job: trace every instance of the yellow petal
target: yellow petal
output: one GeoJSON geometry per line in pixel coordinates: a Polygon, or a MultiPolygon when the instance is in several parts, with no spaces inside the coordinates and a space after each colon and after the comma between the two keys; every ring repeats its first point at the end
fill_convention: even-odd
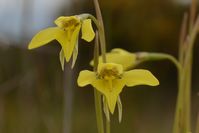
{"type": "Polygon", "coordinates": [[[107,120],[108,120],[109,123],[110,121],[110,113],[107,101],[105,96],[103,94],[103,110],[107,120]]]}
{"type": "MultiPolygon", "coordinates": [[[[136,55],[125,50],[118,48],[114,49],[111,52],[107,53],[106,54],[107,62],[111,62],[113,63],[120,64],[122,65],[124,70],[126,70],[134,65],[136,60],[136,55]]],[[[102,60],[102,56],[100,56],[99,59],[99,63],[100,63],[104,62],[102,60]]],[[[93,59],[90,63],[90,65],[94,66],[93,65],[93,59]]]]}
{"type": "Polygon", "coordinates": [[[85,19],[84,21],[83,19],[82,26],[82,37],[80,37],[88,42],[92,41],[94,39],[95,35],[95,33],[92,27],[92,24],[91,19],[85,19]]]}
{"type": "Polygon", "coordinates": [[[117,100],[117,99],[125,84],[124,84],[123,80],[118,79],[112,80],[112,88],[110,88],[110,85],[108,81],[106,80],[100,79],[96,79],[98,80],[93,80],[93,82],[91,83],[93,87],[94,87],[104,95],[105,95],[108,105],[110,111],[113,115],[114,112],[117,100]]]}
{"type": "Polygon", "coordinates": [[[72,64],[71,68],[73,68],[76,62],[78,54],[78,40],[73,51],[72,64]]]}
{"type": "Polygon", "coordinates": [[[119,95],[117,101],[118,111],[118,115],[119,123],[121,123],[122,117],[122,103],[119,95]]]}
{"type": "Polygon", "coordinates": [[[127,86],[145,85],[154,86],[160,85],[159,84],[158,78],[157,80],[156,78],[150,71],[142,69],[136,69],[134,70],[128,71],[123,74],[122,78],[127,86]]]}
{"type": "MultiPolygon", "coordinates": [[[[67,36],[72,38],[69,38],[70,42],[68,43],[67,44],[67,45],[62,46],[64,50],[65,57],[67,62],[69,61],[71,57],[75,46],[78,40],[79,33],[80,29],[81,26],[79,24],[71,34],[73,35],[69,35],[67,36]]],[[[66,37],[65,40],[66,42],[66,37]]]]}
{"type": "Polygon", "coordinates": [[[77,84],[78,82],[78,86],[82,87],[92,83],[94,79],[95,81],[96,77],[96,76],[94,72],[86,70],[82,70],[84,71],[81,71],[78,77],[77,84]]]}
{"type": "Polygon", "coordinates": [[[65,32],[59,28],[57,27],[50,27],[52,28],[48,28],[41,31],[35,35],[31,41],[28,46],[28,49],[32,49],[37,48],[46,44],[47,44],[52,41],[56,39],[57,40],[60,42],[60,40],[64,39],[66,36],[66,32],[65,32]]]}

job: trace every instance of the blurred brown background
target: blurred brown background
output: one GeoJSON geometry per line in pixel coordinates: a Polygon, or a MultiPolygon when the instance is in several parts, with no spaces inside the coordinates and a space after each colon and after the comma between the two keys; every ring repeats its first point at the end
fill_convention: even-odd
{"type": "MultiPolygon", "coordinates": [[[[50,44],[35,50],[28,51],[27,46],[33,35],[43,28],[54,26],[53,21],[58,17],[62,15],[71,15],[85,13],[95,14],[92,0],[4,0],[0,0],[0,133],[85,133],[97,133],[94,106],[93,90],[91,87],[83,88],[78,88],[76,82],[79,71],[83,69],[92,69],[88,64],[92,58],[93,52],[93,41],[90,45],[81,40],[80,45],[79,54],[75,68],[71,72],[69,63],[66,67],[66,71],[62,73],[59,61],[59,53],[60,47],[56,41],[50,44]]],[[[181,22],[184,12],[187,11],[191,0],[111,0],[99,0],[101,7],[105,25],[108,51],[116,47],[120,47],[132,52],[143,51],[163,52],[171,54],[177,57],[178,53],[178,41],[181,22]]],[[[177,74],[175,66],[168,61],[160,61],[142,64],[139,68],[146,68],[153,72],[160,81],[160,86],[156,87],[143,86],[139,86],[131,88],[125,88],[121,96],[123,107],[123,119],[121,124],[118,123],[117,114],[117,110],[112,118],[112,133],[170,133],[172,128],[177,92],[177,74]]],[[[198,41],[196,41],[194,52],[193,70],[192,111],[193,130],[195,130],[196,115],[199,109],[198,96],[197,97],[198,90],[199,72],[197,67],[199,64],[198,60],[199,54],[198,41]]]]}

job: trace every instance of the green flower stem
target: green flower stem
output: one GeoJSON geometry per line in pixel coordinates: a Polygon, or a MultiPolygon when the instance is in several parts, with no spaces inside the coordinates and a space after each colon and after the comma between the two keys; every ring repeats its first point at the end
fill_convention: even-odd
{"type": "Polygon", "coordinates": [[[99,93],[95,88],[94,90],[95,103],[96,117],[97,121],[98,133],[104,133],[103,117],[102,110],[102,103],[101,100],[102,102],[101,97],[100,91],[99,93]]]}
{"type": "MultiPolygon", "coordinates": [[[[177,103],[175,117],[173,133],[186,133],[190,131],[191,131],[190,126],[190,104],[191,84],[191,77],[192,55],[192,51],[187,50],[191,53],[186,53],[186,55],[185,59],[181,60],[183,62],[180,62],[172,56],[168,54],[160,53],[150,53],[142,52],[136,53],[138,58],[138,61],[136,65],[137,65],[146,61],[160,60],[167,59],[174,63],[178,70],[178,74],[179,80],[178,82],[179,90],[177,98],[177,103]],[[189,56],[189,60],[188,58],[189,56]],[[184,61],[184,65],[183,63],[184,61]]],[[[196,36],[196,34],[192,32],[192,36],[196,36]]],[[[190,37],[194,39],[196,38],[194,37],[190,37]]],[[[184,53],[181,50],[182,54],[184,53]]],[[[192,42],[195,42],[193,41],[189,40],[192,42]]],[[[192,46],[192,45],[193,44],[189,45],[192,46]]]]}
{"type": "MultiPolygon", "coordinates": [[[[104,62],[105,64],[106,60],[106,46],[105,42],[106,44],[104,30],[102,26],[102,24],[101,26],[99,22],[93,15],[89,14],[83,14],[87,16],[87,18],[93,19],[92,20],[95,24],[99,32],[99,37],[101,49],[103,63],[104,62]]],[[[108,127],[105,128],[110,132],[110,126],[108,126],[108,127]]],[[[101,101],[101,96],[99,100],[101,101]]],[[[95,58],[94,61],[95,63],[95,58]]],[[[107,123],[106,126],[108,125],[107,123]]],[[[97,58],[96,60],[98,60],[97,58]]],[[[109,124],[110,125],[110,121],[109,124]]],[[[98,56],[99,58],[99,55],[98,56]]]]}
{"type": "Polygon", "coordinates": [[[137,54],[136,52],[137,58],[137,63],[134,65],[136,66],[140,64],[141,63],[148,61],[164,60],[166,59],[171,61],[177,68],[180,73],[182,68],[181,66],[177,59],[174,57],[168,54],[162,53],[154,53],[142,52],[138,52],[137,54]]]}
{"type": "Polygon", "coordinates": [[[103,24],[99,23],[101,22],[97,20],[93,15],[89,14],[84,13],[86,14],[81,14],[81,18],[85,19],[90,18],[95,24],[99,32],[99,37],[101,49],[103,62],[106,62],[106,46],[105,35],[104,28],[103,24]]]}
{"type": "MultiPolygon", "coordinates": [[[[93,15],[89,14],[82,14],[81,17],[84,18],[90,18],[95,24],[99,33],[97,31],[96,35],[96,39],[97,41],[94,43],[98,44],[98,36],[99,36],[100,43],[101,49],[102,57],[104,64],[106,61],[106,47],[105,34],[103,24],[100,24],[100,20],[99,22],[93,15]]],[[[98,131],[99,133],[104,132],[103,121],[102,109],[102,105],[101,100],[102,102],[101,94],[95,90],[95,98],[96,114],[97,119],[98,131]],[[102,118],[99,118],[100,117],[102,118]]],[[[94,71],[98,70],[97,69],[98,63],[99,51],[99,47],[97,44],[97,48],[94,49],[98,49],[98,50],[94,52],[98,54],[94,56],[94,71]]],[[[109,125],[106,129],[110,132],[110,127],[109,125]],[[109,127],[109,131],[108,129],[109,127]]],[[[108,125],[107,123],[106,126],[108,125]]],[[[97,12],[99,12],[98,10],[97,12]]],[[[103,22],[102,20],[101,22],[103,22]]],[[[96,7],[96,4],[95,5],[96,7]]],[[[110,126],[110,123],[109,124],[110,126]]]]}
{"type": "MultiPolygon", "coordinates": [[[[104,133],[104,127],[103,120],[102,105],[102,101],[100,92],[95,89],[94,89],[95,105],[96,117],[97,123],[98,133],[104,133]]],[[[98,35],[99,37],[98,32],[96,32],[95,44],[94,53],[94,70],[96,73],[97,69],[99,56],[99,50],[98,35]]]]}
{"type": "MultiPolygon", "coordinates": [[[[183,109],[184,105],[184,92],[183,81],[184,83],[183,74],[183,70],[180,70],[182,71],[178,73],[178,90],[176,106],[175,113],[173,128],[173,133],[179,133],[183,132],[184,129],[183,124],[184,126],[183,121],[184,121],[182,117],[184,113],[184,107],[183,109]]],[[[184,13],[183,21],[182,21],[180,34],[179,39],[179,54],[178,59],[179,57],[179,63],[180,63],[182,67],[184,63],[184,58],[185,50],[184,43],[186,36],[187,31],[188,15],[187,13],[184,13]]]]}
{"type": "Polygon", "coordinates": [[[107,118],[106,121],[106,133],[110,133],[110,122],[107,118]]]}
{"type": "Polygon", "coordinates": [[[173,133],[184,133],[191,132],[191,84],[192,70],[193,50],[194,42],[198,31],[199,25],[199,16],[197,19],[195,23],[195,25],[193,21],[195,17],[194,15],[191,15],[190,19],[189,34],[187,35],[185,35],[186,31],[187,19],[187,15],[185,14],[182,26],[181,36],[180,41],[179,56],[179,60],[182,67],[182,71],[179,74],[179,89],[177,102],[177,106],[176,111],[174,124],[173,133]]]}
{"type": "Polygon", "coordinates": [[[98,0],[93,0],[94,2],[95,9],[98,21],[99,21],[99,24],[101,28],[99,30],[99,35],[101,39],[100,38],[101,42],[100,40],[101,44],[100,42],[101,46],[102,57],[104,64],[106,61],[106,47],[105,34],[104,25],[102,16],[101,11],[98,0]]]}
{"type": "Polygon", "coordinates": [[[92,20],[95,24],[97,28],[99,31],[99,37],[101,49],[103,62],[106,62],[106,47],[105,34],[104,29],[102,25],[101,23],[100,25],[100,23],[93,15],[89,14],[83,14],[87,16],[87,18],[93,19],[92,20]]]}
{"type": "MultiPolygon", "coordinates": [[[[101,48],[102,60],[105,64],[106,62],[106,44],[104,28],[103,20],[99,4],[98,0],[93,0],[94,2],[95,9],[97,17],[97,20],[95,20],[95,17],[91,16],[90,17],[94,22],[96,25],[99,31],[100,46],[101,48]]],[[[106,119],[106,133],[110,133],[110,121],[106,119]]]]}
{"type": "Polygon", "coordinates": [[[184,113],[183,115],[185,116],[184,127],[184,131],[187,132],[191,132],[191,86],[192,72],[192,68],[193,52],[193,48],[196,36],[198,32],[199,24],[199,17],[198,17],[194,25],[189,27],[193,27],[194,28],[190,29],[190,32],[186,39],[185,46],[187,46],[187,49],[184,61],[183,67],[184,67],[183,71],[182,80],[186,82],[182,82],[182,86],[186,87],[184,89],[184,113]]]}

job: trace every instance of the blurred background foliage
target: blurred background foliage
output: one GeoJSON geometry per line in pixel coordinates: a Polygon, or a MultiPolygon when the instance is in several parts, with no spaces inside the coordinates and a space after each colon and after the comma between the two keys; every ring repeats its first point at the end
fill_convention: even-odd
{"type": "MultiPolygon", "coordinates": [[[[0,0],[0,98],[0,133],[58,133],[65,132],[70,126],[68,119],[72,118],[71,123],[71,133],[92,133],[97,132],[96,128],[93,92],[92,87],[82,88],[77,88],[76,81],[78,72],[83,69],[92,69],[88,64],[92,58],[93,52],[93,42],[87,45],[84,41],[80,41],[80,48],[77,63],[74,69],[70,71],[70,62],[66,67],[66,71],[62,73],[58,55],[60,47],[55,40],[49,45],[32,51],[27,51],[27,46],[33,35],[43,28],[54,26],[53,22],[58,16],[80,14],[85,12],[95,14],[92,0],[4,0],[0,0]]],[[[181,22],[184,12],[188,10],[189,4],[191,0],[152,0],[148,1],[144,0],[99,0],[101,7],[105,25],[108,51],[116,47],[120,47],[132,52],[142,51],[159,52],[163,52],[171,54],[177,57],[178,53],[178,41],[181,22]]],[[[146,68],[153,72],[160,81],[160,86],[156,87],[141,86],[125,89],[121,96],[123,107],[123,122],[119,124],[117,118],[117,111],[112,118],[112,132],[117,133],[123,132],[126,133],[168,133],[172,131],[172,128],[177,91],[177,74],[175,66],[167,61],[144,63],[138,68],[146,68]]],[[[196,116],[199,108],[198,97],[198,90],[199,72],[197,68],[199,64],[198,60],[199,53],[197,41],[194,49],[193,74],[192,105],[193,131],[195,126],[196,116]]]]}

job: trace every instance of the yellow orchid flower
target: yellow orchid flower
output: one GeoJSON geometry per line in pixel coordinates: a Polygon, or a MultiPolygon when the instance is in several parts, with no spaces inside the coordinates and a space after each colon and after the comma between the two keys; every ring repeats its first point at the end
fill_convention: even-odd
{"type": "Polygon", "coordinates": [[[77,81],[79,86],[82,87],[90,84],[105,96],[108,106],[109,110],[113,115],[118,97],[122,90],[125,85],[129,87],[135,86],[138,85],[144,85],[155,86],[159,85],[159,82],[150,71],[142,69],[136,69],[128,71],[123,71],[123,66],[119,64],[111,63],[100,63],[98,66],[97,72],[96,73],[88,70],[84,70],[80,72],[79,76],[77,81]]]}
{"type": "MultiPolygon", "coordinates": [[[[119,48],[115,48],[110,51],[111,52],[106,53],[106,56],[107,62],[111,62],[113,63],[120,64],[122,65],[124,70],[126,70],[130,68],[135,64],[136,58],[136,54],[131,53],[123,49],[119,48]]],[[[102,58],[102,56],[99,56],[99,63],[103,63],[102,58]]],[[[94,61],[92,60],[90,63],[91,67],[92,66],[94,65],[94,61]]]]}
{"type": "Polygon", "coordinates": [[[62,16],[60,17],[55,20],[55,25],[56,23],[57,27],[52,27],[42,30],[34,36],[28,46],[28,49],[32,49],[37,48],[46,44],[54,40],[57,40],[60,44],[62,48],[62,49],[60,52],[60,60],[63,68],[64,62],[64,57],[68,63],[73,53],[73,65],[71,66],[74,66],[75,61],[77,57],[78,51],[77,52],[78,44],[78,38],[80,30],[81,28],[82,33],[82,37],[80,37],[88,42],[92,41],[94,38],[95,34],[92,27],[91,20],[92,19],[81,18],[81,15],[78,16],[62,16]]]}

